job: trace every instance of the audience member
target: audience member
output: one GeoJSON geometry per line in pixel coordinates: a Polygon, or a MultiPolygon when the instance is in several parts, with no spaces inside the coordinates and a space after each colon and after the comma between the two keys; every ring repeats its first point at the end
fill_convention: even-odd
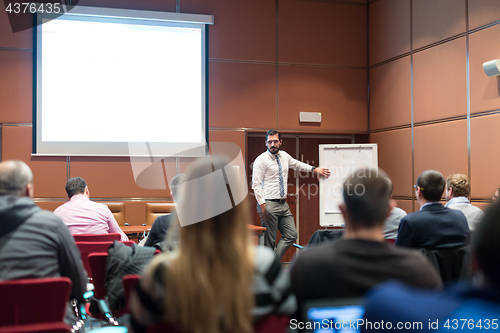
{"type": "Polygon", "coordinates": [[[445,205],[445,207],[462,211],[462,212],[466,217],[471,234],[474,231],[477,225],[482,219],[485,213],[479,208],[470,204],[469,200],[470,192],[470,184],[466,175],[460,174],[452,174],[448,176],[446,183],[446,200],[449,200],[445,205]]]}
{"type": "Polygon", "coordinates": [[[500,192],[500,188],[498,188],[495,192],[493,198],[492,196],[492,201],[494,202],[498,200],[499,198],[500,192]]]}
{"type": "MultiPolygon", "coordinates": [[[[397,237],[399,227],[401,219],[408,214],[402,209],[397,207],[393,207],[390,214],[386,219],[384,223],[385,227],[384,232],[384,238],[386,239],[395,240],[397,237]]],[[[391,195],[392,197],[393,188],[392,181],[390,182],[391,190],[391,195]]]]}
{"type": "MultiPolygon", "coordinates": [[[[29,278],[40,278],[66,276],[72,280],[71,297],[83,302],[83,294],[86,290],[87,277],[81,259],[80,253],[68,229],[60,219],[52,213],[41,209],[32,201],[33,193],[33,175],[28,165],[20,161],[4,161],[0,165],[0,280],[9,280],[29,278]]],[[[66,319],[69,323],[74,323],[74,314],[67,310],[66,319]]],[[[46,302],[50,306],[50,299],[46,302]]],[[[24,316],[30,316],[27,312],[24,316]]]]}
{"type": "MultiPolygon", "coordinates": [[[[158,247],[156,248],[160,249],[164,249],[165,245],[163,244],[165,240],[165,236],[170,227],[172,221],[177,218],[174,218],[175,212],[165,215],[157,217],[154,222],[144,244],[144,246],[158,247]]],[[[185,174],[179,174],[172,178],[170,185],[170,193],[173,200],[176,201],[178,189],[182,183],[184,183],[187,177],[185,174]]]]}
{"type": "Polygon", "coordinates": [[[53,213],[61,218],[68,227],[72,234],[94,234],[117,233],[121,234],[121,241],[129,241],[128,237],[120,228],[108,206],[91,201],[88,187],[85,181],[79,177],[68,179],[65,187],[69,201],[58,207],[53,213]]]}
{"type": "Polygon", "coordinates": [[[261,208],[264,213],[266,228],[264,235],[264,244],[274,250],[280,260],[288,249],[293,244],[297,237],[297,233],[293,216],[286,201],[287,193],[287,181],[289,168],[305,172],[311,172],[318,176],[330,177],[330,172],[327,168],[319,167],[315,167],[292,158],[289,154],[284,151],[280,150],[282,145],[281,134],[275,130],[269,130],[266,134],[265,146],[268,150],[259,155],[256,159],[253,165],[252,184],[256,199],[261,208]],[[278,229],[282,236],[276,244],[277,233],[278,229]]]}
{"type": "Polygon", "coordinates": [[[431,170],[426,170],[418,178],[415,186],[417,199],[421,206],[419,211],[411,213],[404,217],[401,221],[397,239],[395,243],[397,245],[413,248],[422,249],[433,249],[452,248],[464,246],[469,243],[470,231],[464,214],[460,211],[443,207],[440,201],[444,191],[446,183],[442,174],[437,171],[431,170]]]}
{"type": "MultiPolygon", "coordinates": [[[[364,320],[373,323],[378,323],[379,327],[381,322],[396,328],[397,323],[420,323],[420,327],[414,324],[406,327],[406,332],[447,331],[471,331],[497,330],[499,326],[500,310],[500,255],[500,203],[496,202],[489,207],[483,220],[475,231],[472,246],[473,261],[483,278],[475,282],[474,286],[469,283],[462,283],[449,288],[441,292],[428,292],[393,283],[388,283],[380,286],[368,295],[364,320]]],[[[372,326],[363,326],[363,332],[381,332],[372,326]]]]}
{"type": "Polygon", "coordinates": [[[339,206],[345,221],[345,230],[343,238],[335,241],[303,250],[299,255],[293,265],[291,270],[292,290],[296,294],[299,308],[297,315],[300,319],[301,308],[307,300],[321,299],[361,297],[372,287],[384,281],[391,279],[396,279],[411,285],[424,288],[436,288],[441,286],[441,280],[435,269],[421,253],[417,251],[395,247],[386,243],[383,234],[385,220],[392,208],[390,199],[391,193],[390,183],[386,175],[382,170],[374,168],[363,168],[356,171],[346,180],[343,186],[343,193],[344,203],[339,206]]]}
{"type": "MultiPolygon", "coordinates": [[[[253,247],[248,226],[250,221],[247,201],[243,199],[241,203],[220,214],[197,223],[189,224],[181,227],[178,249],[174,252],[163,253],[156,256],[140,282],[136,291],[131,296],[130,308],[131,314],[131,330],[142,333],[149,324],[163,321],[184,332],[252,332],[252,320],[258,320],[273,312],[292,313],[295,309],[295,300],[289,289],[289,275],[283,271],[273,251],[267,247],[253,247]]],[[[199,186],[218,187],[214,183],[206,184],[202,182],[215,177],[206,177],[219,170],[213,170],[212,165],[220,167],[227,165],[228,160],[219,156],[197,160],[191,166],[181,194],[181,206],[177,207],[179,213],[183,209],[196,209],[196,207],[218,207],[223,193],[207,197],[199,194],[199,186]],[[189,198],[189,205],[183,206],[184,198],[189,198]]],[[[231,193],[235,193],[235,187],[231,183],[231,193]]]]}

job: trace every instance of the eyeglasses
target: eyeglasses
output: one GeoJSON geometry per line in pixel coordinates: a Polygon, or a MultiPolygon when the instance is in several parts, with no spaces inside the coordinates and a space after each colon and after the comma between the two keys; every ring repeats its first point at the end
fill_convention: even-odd
{"type": "Polygon", "coordinates": [[[413,185],[415,189],[421,188],[419,189],[422,191],[425,189],[417,185],[413,185]]]}
{"type": "Polygon", "coordinates": [[[270,145],[275,144],[276,145],[280,142],[278,140],[275,140],[271,141],[267,141],[267,144],[270,145]]]}

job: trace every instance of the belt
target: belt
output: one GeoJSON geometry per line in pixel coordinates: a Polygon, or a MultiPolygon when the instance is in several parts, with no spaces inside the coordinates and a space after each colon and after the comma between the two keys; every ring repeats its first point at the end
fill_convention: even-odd
{"type": "Polygon", "coordinates": [[[265,199],[265,201],[277,202],[282,204],[285,203],[286,203],[286,199],[265,199]]]}

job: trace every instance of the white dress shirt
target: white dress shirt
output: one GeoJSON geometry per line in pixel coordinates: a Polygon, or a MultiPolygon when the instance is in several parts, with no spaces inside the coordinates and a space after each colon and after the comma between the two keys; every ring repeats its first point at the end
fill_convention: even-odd
{"type": "Polygon", "coordinates": [[[275,156],[267,150],[257,157],[253,164],[252,183],[252,188],[254,191],[256,199],[259,204],[265,203],[265,199],[285,199],[287,195],[287,187],[288,171],[290,167],[296,170],[308,172],[312,172],[312,166],[301,162],[291,157],[288,153],[280,150],[278,153],[281,166],[285,193],[283,197],[280,196],[279,177],[279,170],[275,156]]]}

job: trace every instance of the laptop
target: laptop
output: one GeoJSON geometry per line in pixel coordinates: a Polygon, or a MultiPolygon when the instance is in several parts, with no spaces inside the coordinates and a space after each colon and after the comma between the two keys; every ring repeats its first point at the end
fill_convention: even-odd
{"type": "Polygon", "coordinates": [[[327,299],[313,300],[305,303],[303,317],[307,319],[304,323],[305,332],[310,333],[325,333],[329,332],[342,333],[358,333],[361,329],[361,324],[364,313],[363,298],[349,298],[347,299],[327,299]]]}

